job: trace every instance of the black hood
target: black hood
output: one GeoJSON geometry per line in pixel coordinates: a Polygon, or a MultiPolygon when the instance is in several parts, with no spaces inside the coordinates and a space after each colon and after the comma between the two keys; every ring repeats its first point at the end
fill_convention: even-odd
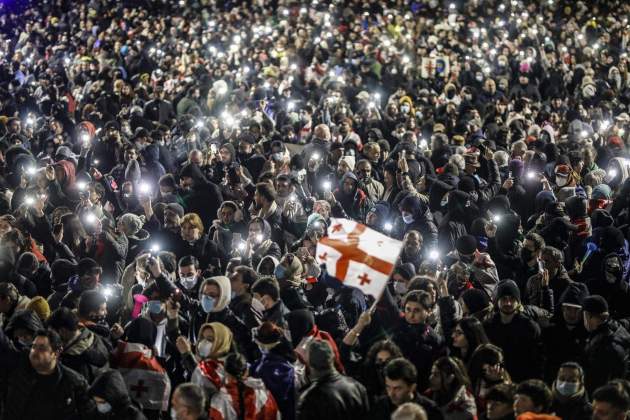
{"type": "Polygon", "coordinates": [[[33,333],[37,332],[39,330],[43,329],[43,325],[40,319],[37,314],[33,311],[24,309],[16,311],[10,319],[6,327],[5,331],[9,336],[17,329],[23,329],[33,333]]]}

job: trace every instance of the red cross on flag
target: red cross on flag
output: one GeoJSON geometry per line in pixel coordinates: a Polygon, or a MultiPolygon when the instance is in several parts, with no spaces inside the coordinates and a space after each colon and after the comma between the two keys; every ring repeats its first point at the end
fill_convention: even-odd
{"type": "Polygon", "coordinates": [[[320,264],[325,264],[329,274],[348,286],[357,287],[365,293],[379,298],[394,267],[402,247],[402,242],[384,235],[361,224],[350,220],[331,218],[331,223],[328,229],[328,236],[323,238],[318,242],[316,257],[320,264]]]}

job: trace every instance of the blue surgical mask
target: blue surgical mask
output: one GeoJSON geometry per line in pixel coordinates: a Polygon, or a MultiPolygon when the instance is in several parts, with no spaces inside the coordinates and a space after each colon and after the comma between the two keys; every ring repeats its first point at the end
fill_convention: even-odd
{"type": "Polygon", "coordinates": [[[106,402],[104,403],[96,403],[96,406],[99,413],[104,414],[109,413],[112,409],[112,407],[110,403],[106,402]]]}
{"type": "Polygon", "coordinates": [[[158,300],[152,300],[147,303],[148,309],[149,312],[155,315],[161,314],[162,310],[162,302],[158,300]]]}
{"type": "Polygon", "coordinates": [[[566,397],[571,396],[577,393],[580,387],[580,384],[578,383],[562,381],[556,381],[556,389],[560,395],[561,395],[566,397]]]}
{"type": "Polygon", "coordinates": [[[279,280],[282,280],[286,278],[286,268],[280,264],[278,264],[275,268],[274,272],[274,276],[279,280]]]}
{"type": "Polygon", "coordinates": [[[202,308],[205,313],[209,313],[214,309],[216,302],[214,298],[207,295],[203,295],[201,300],[201,304],[202,308]]]}
{"type": "Polygon", "coordinates": [[[409,224],[413,223],[414,219],[412,214],[404,212],[402,214],[402,218],[405,224],[409,224]]]}

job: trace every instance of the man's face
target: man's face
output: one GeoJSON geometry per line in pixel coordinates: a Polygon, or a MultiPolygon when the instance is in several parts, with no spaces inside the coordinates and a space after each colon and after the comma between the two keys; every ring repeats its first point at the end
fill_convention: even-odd
{"type": "Polygon", "coordinates": [[[518,304],[518,300],[514,297],[510,296],[504,296],[498,300],[500,312],[505,315],[509,315],[513,314],[516,310],[518,304]]]}
{"type": "Polygon", "coordinates": [[[185,277],[189,277],[197,275],[197,270],[194,265],[189,265],[187,266],[181,266],[178,268],[179,278],[185,277]]]}
{"type": "Polygon", "coordinates": [[[230,282],[232,291],[239,295],[245,292],[246,288],[242,278],[242,274],[237,271],[235,271],[230,277],[230,282]]]}
{"type": "Polygon", "coordinates": [[[170,228],[179,227],[180,223],[180,218],[178,214],[168,209],[167,208],[164,212],[164,223],[165,227],[170,228]]]}
{"type": "Polygon", "coordinates": [[[172,420],[181,420],[191,418],[195,418],[198,416],[191,412],[190,408],[186,405],[184,400],[180,396],[179,390],[176,390],[173,394],[171,398],[171,405],[172,409],[175,414],[175,418],[172,420]]]}
{"type": "Polygon", "coordinates": [[[416,302],[407,302],[404,308],[404,312],[405,320],[410,324],[414,325],[424,323],[429,314],[429,312],[423,306],[416,302]]]}
{"type": "Polygon", "coordinates": [[[357,172],[358,176],[362,179],[366,179],[370,177],[371,175],[371,165],[368,163],[363,163],[359,165],[358,164],[357,172]]]}
{"type": "Polygon", "coordinates": [[[515,397],[513,407],[514,411],[517,416],[526,412],[533,412],[535,413],[539,411],[530,397],[526,395],[522,394],[516,394],[515,397]]]}
{"type": "Polygon", "coordinates": [[[422,243],[418,235],[414,233],[410,233],[405,236],[404,242],[404,250],[407,255],[414,255],[418,253],[421,247],[422,243]]]}
{"type": "Polygon", "coordinates": [[[577,325],[580,321],[581,317],[581,308],[573,306],[563,305],[562,308],[562,314],[566,324],[573,326],[577,325]]]}
{"type": "Polygon", "coordinates": [[[593,400],[593,409],[592,420],[623,420],[626,418],[625,413],[618,409],[608,402],[593,400]]]}
{"type": "Polygon", "coordinates": [[[185,190],[192,188],[194,183],[193,178],[189,177],[181,177],[180,180],[180,186],[185,190]]]}
{"type": "Polygon", "coordinates": [[[279,180],[281,181],[277,181],[277,185],[276,187],[278,196],[282,197],[286,197],[291,194],[291,183],[285,180],[279,180]]]}
{"type": "Polygon", "coordinates": [[[52,348],[47,337],[39,336],[34,339],[29,355],[29,359],[32,366],[37,372],[47,372],[56,365],[58,354],[52,350],[52,348]]]}
{"type": "Polygon", "coordinates": [[[18,135],[21,131],[21,122],[16,120],[17,121],[12,121],[12,123],[10,125],[10,131],[13,133],[17,133],[18,135]]]}
{"type": "Polygon", "coordinates": [[[391,402],[396,406],[402,405],[406,402],[410,401],[414,396],[416,388],[416,384],[409,385],[405,381],[401,380],[393,380],[386,377],[385,380],[385,385],[387,394],[391,402]]]}

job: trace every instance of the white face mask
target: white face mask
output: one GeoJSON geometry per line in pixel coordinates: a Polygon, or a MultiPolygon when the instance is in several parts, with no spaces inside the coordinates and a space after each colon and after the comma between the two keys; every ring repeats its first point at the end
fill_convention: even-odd
{"type": "Polygon", "coordinates": [[[204,339],[199,342],[197,347],[199,356],[204,359],[210,356],[213,347],[213,343],[214,342],[204,339]]]}
{"type": "Polygon", "coordinates": [[[181,277],[180,276],[180,281],[183,287],[187,289],[187,290],[191,290],[196,285],[197,279],[195,275],[191,275],[193,276],[181,277]]]}
{"type": "Polygon", "coordinates": [[[560,187],[564,187],[568,182],[568,176],[561,176],[557,174],[556,175],[556,184],[560,187]]]}
{"type": "Polygon", "coordinates": [[[414,219],[412,214],[404,212],[400,215],[402,215],[402,218],[405,224],[409,224],[413,223],[414,219]]]}
{"type": "Polygon", "coordinates": [[[407,293],[408,289],[407,285],[405,282],[397,281],[394,284],[394,289],[397,294],[401,296],[407,293]]]}

